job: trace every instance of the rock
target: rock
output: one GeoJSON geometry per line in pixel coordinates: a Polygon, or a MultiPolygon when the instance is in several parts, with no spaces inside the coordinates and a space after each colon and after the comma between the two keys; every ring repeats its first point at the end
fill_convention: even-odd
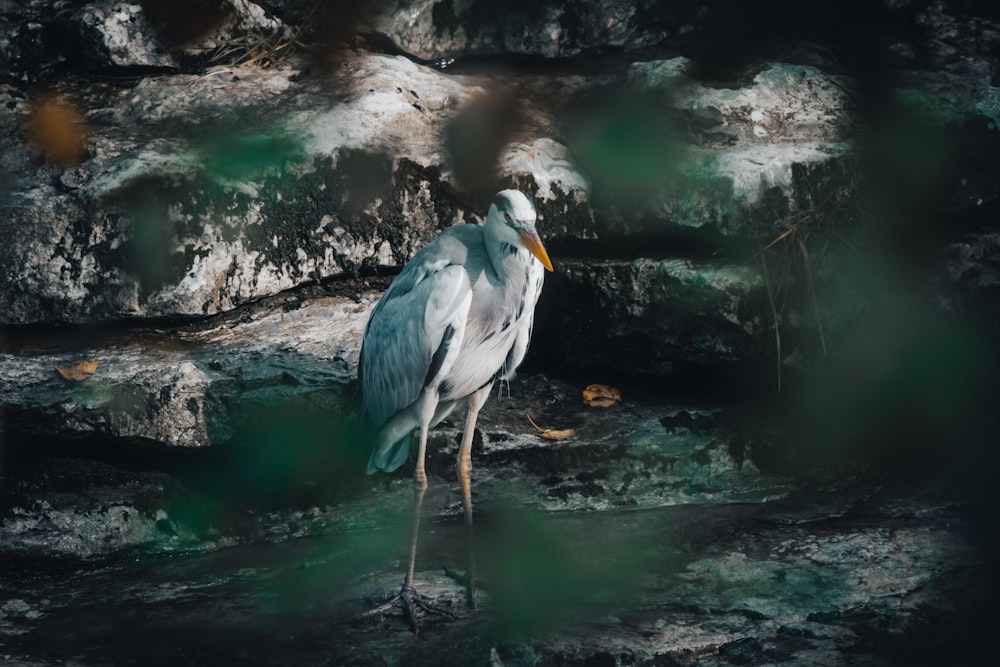
{"type": "MultiPolygon", "coordinates": [[[[786,221],[820,208],[834,209],[858,194],[858,156],[851,142],[858,126],[849,80],[807,66],[773,63],[763,66],[750,83],[724,87],[710,86],[692,79],[693,64],[685,58],[634,63],[627,69],[627,81],[599,82],[589,88],[560,91],[559,96],[572,98],[571,110],[558,120],[564,125],[565,144],[548,139],[510,145],[500,167],[512,184],[537,192],[550,237],[558,240],[656,238],[664,248],[672,238],[763,238],[786,221]]],[[[545,99],[540,87],[532,95],[545,99]]]]}
{"type": "Polygon", "coordinates": [[[672,100],[683,111],[695,118],[712,118],[716,124],[710,127],[691,124],[692,131],[701,133],[703,143],[718,145],[741,143],[752,145],[793,143],[802,144],[844,141],[857,129],[858,121],[851,99],[853,83],[845,77],[832,75],[814,67],[784,63],[770,63],[756,73],[749,84],[734,88],[710,86],[693,80],[694,63],[684,57],[667,60],[634,62],[628,69],[628,78],[638,90],[655,92],[672,100]]]}
{"type": "Polygon", "coordinates": [[[7,429],[31,437],[101,436],[148,441],[168,446],[202,447],[229,442],[253,406],[278,405],[300,394],[325,393],[330,396],[334,415],[348,410],[338,395],[355,377],[362,331],[375,298],[370,293],[360,299],[324,298],[303,306],[205,328],[178,331],[166,338],[155,333],[111,335],[99,345],[75,351],[71,357],[63,349],[39,353],[31,348],[0,354],[4,380],[0,386],[0,401],[5,406],[7,429]],[[66,367],[83,358],[101,362],[95,374],[81,381],[64,380],[54,371],[56,366],[66,367]]]}
{"type": "Polygon", "coordinates": [[[1000,285],[1000,231],[989,228],[973,234],[966,234],[962,240],[952,243],[941,249],[939,253],[946,277],[939,286],[940,296],[947,306],[954,312],[979,309],[996,312],[999,307],[995,299],[1000,285]]]}
{"type": "MultiPolygon", "coordinates": [[[[343,60],[334,102],[320,80],[303,80],[293,68],[211,70],[202,75],[147,77],[134,86],[85,97],[91,131],[87,161],[68,169],[39,168],[34,155],[20,142],[2,158],[14,177],[4,229],[12,242],[0,249],[0,259],[8,268],[0,294],[4,323],[52,321],[86,322],[120,318],[203,316],[226,311],[310,281],[401,264],[446,225],[477,220],[486,204],[462,192],[441,145],[441,136],[464,106],[494,90],[512,91],[526,120],[500,155],[501,179],[536,194],[545,239],[570,255],[594,255],[595,242],[619,242],[654,256],[666,255],[675,239],[695,238],[713,244],[772,241],[792,219],[848,200],[857,190],[857,158],[848,142],[856,126],[849,80],[808,66],[773,63],[761,67],[749,82],[734,88],[711,87],[692,78],[686,58],[633,62],[612,87],[607,75],[570,77],[556,84],[551,76],[510,77],[446,75],[398,57],[357,54],[343,60]],[[585,137],[611,131],[621,123],[657,140],[635,142],[654,170],[627,152],[608,156],[599,151],[618,142],[589,143],[585,137]],[[563,118],[564,96],[581,101],[582,116],[563,118]],[[652,132],[660,124],[680,123],[676,135],[652,132]],[[567,137],[553,138],[565,120],[567,137]],[[601,98],[609,88],[624,95],[601,98]],[[558,85],[555,99],[543,94],[558,85]]],[[[12,89],[4,126],[15,130],[31,104],[12,89]]],[[[975,183],[991,184],[989,165],[976,172],[975,183]]],[[[989,196],[986,185],[962,196],[989,196]]]]}
{"type": "MultiPolygon", "coordinates": [[[[31,149],[17,141],[1,160],[11,175],[6,217],[0,224],[10,241],[0,251],[5,271],[0,299],[5,324],[53,321],[88,322],[122,318],[206,316],[313,281],[401,264],[446,225],[478,219],[487,203],[464,191],[440,140],[467,105],[482,99],[515,99],[511,108],[523,117],[500,156],[500,181],[536,194],[544,235],[558,257],[607,257],[608,249],[654,257],[673,256],[677,240],[714,249],[768,244],[805,221],[822,219],[822,233],[836,236],[853,224],[851,216],[825,216],[858,194],[859,157],[851,140],[858,127],[853,80],[812,66],[772,62],[744,69],[742,80],[721,87],[698,80],[696,64],[687,58],[638,60],[614,72],[575,70],[566,77],[535,73],[448,75],[398,57],[357,53],[343,57],[331,101],[330,82],[302,77],[294,67],[213,69],[202,74],[146,77],[133,86],[88,91],[80,100],[90,127],[86,161],[68,168],[41,167],[31,149]]],[[[989,82],[980,60],[969,62],[971,89],[960,89],[940,124],[964,118],[969,161],[957,193],[965,204],[993,200],[997,169],[989,154],[990,126],[978,122],[989,110],[989,82]]],[[[674,360],[702,363],[761,349],[749,340],[764,331],[758,315],[732,318],[749,338],[714,346],[715,357],[652,325],[641,340],[672,339],[656,368],[668,369],[674,360]]],[[[34,102],[10,85],[2,123],[13,137],[34,102]]],[[[249,22],[271,20],[258,9],[241,5],[236,17],[249,22]]],[[[938,96],[932,80],[915,77],[911,87],[938,96]]],[[[614,285],[594,285],[593,291],[614,292],[614,285]]],[[[670,308],[684,314],[685,306],[675,299],[670,308]]],[[[104,11],[110,3],[97,3],[87,11],[104,11]]],[[[787,317],[808,321],[808,310],[787,317]]],[[[752,252],[743,261],[756,272],[752,252]]],[[[690,266],[692,282],[701,265],[690,266]]]]}
{"type": "Polygon", "coordinates": [[[910,53],[920,56],[907,64],[930,62],[933,68],[945,68],[969,58],[989,56],[1000,42],[1000,33],[995,18],[978,12],[976,6],[950,1],[937,2],[916,8],[913,17],[918,33],[923,39],[919,45],[910,45],[910,53]]]}
{"type": "Polygon", "coordinates": [[[471,216],[451,202],[432,152],[441,126],[473,89],[402,59],[372,56],[356,62],[353,86],[365,87],[345,103],[330,105],[313,86],[290,91],[290,72],[246,70],[233,81],[184,76],[145,80],[135,91],[123,91],[95,114],[93,157],[67,193],[47,182],[13,192],[4,225],[15,240],[2,251],[6,285],[1,297],[7,323],[51,320],[82,321],[120,317],[213,314],[316,278],[356,271],[363,265],[393,265],[404,261],[442,228],[471,216]],[[152,122],[187,122],[218,127],[249,108],[263,126],[219,133],[200,131],[149,141],[143,139],[152,122]]]}
{"type": "MultiPolygon", "coordinates": [[[[376,265],[400,265],[444,226],[478,219],[486,202],[468,202],[458,189],[439,139],[463,105],[511,83],[490,78],[444,75],[404,59],[361,54],[345,60],[339,77],[340,100],[330,103],[316,81],[300,82],[294,70],[232,70],[144,79],[136,86],[91,99],[89,158],[70,172],[39,170],[22,146],[6,159],[20,183],[14,188],[7,225],[14,242],[3,251],[8,283],[0,298],[8,324],[50,320],[89,321],[109,318],[213,314],[312,280],[376,265]],[[256,120],[241,131],[219,131],[247,116],[256,120]]],[[[537,195],[548,239],[570,241],[680,235],[693,228],[705,234],[754,235],[829,195],[838,200],[853,191],[843,142],[852,122],[843,83],[812,68],[773,65],[763,70],[749,87],[723,91],[686,81],[686,60],[635,63],[629,71],[629,97],[660,96],[691,120],[692,133],[681,145],[666,137],[650,158],[676,147],[679,157],[642,176],[635,197],[618,198],[602,179],[604,165],[628,164],[629,154],[608,162],[579,136],[588,126],[599,134],[619,123],[670,123],[644,104],[606,105],[572,125],[568,144],[550,136],[560,108],[518,102],[529,121],[500,156],[502,178],[537,195]]],[[[552,77],[526,77],[520,90],[543,102],[552,77]]],[[[581,95],[589,84],[568,83],[564,94],[581,95]]],[[[15,113],[27,113],[28,105],[16,100],[15,113]]]]}
{"type": "MultiPolygon", "coordinates": [[[[683,141],[674,148],[683,152],[662,186],[655,188],[648,210],[654,224],[670,224],[730,235],[754,237],[773,229],[778,220],[827,200],[831,207],[856,193],[851,176],[850,140],[857,125],[848,81],[810,67],[777,63],[768,65],[755,75],[751,84],[733,89],[707,86],[688,78],[693,65],[684,59],[632,63],[628,73],[631,86],[640,93],[649,93],[668,102],[685,125],[690,148],[683,141]]],[[[649,219],[650,215],[635,215],[636,220],[649,219]]]]}
{"type": "MultiPolygon", "coordinates": [[[[519,505],[547,512],[570,510],[606,511],[616,508],[654,508],[687,503],[727,503],[738,497],[751,502],[778,498],[789,492],[788,479],[772,470],[757,468],[743,438],[718,411],[694,403],[656,403],[639,388],[627,388],[621,405],[607,409],[588,407],[581,400],[582,387],[528,371],[509,385],[510,393],[487,403],[482,415],[481,441],[477,437],[473,454],[478,498],[487,503],[503,503],[512,496],[526,495],[519,505]],[[528,420],[528,416],[543,428],[575,428],[576,434],[568,440],[555,442],[543,439],[528,420]]],[[[433,431],[427,466],[430,474],[438,476],[426,501],[429,510],[448,515],[460,513],[461,506],[455,494],[454,462],[461,433],[462,420],[454,419],[433,431]]],[[[405,492],[409,479],[405,475],[396,491],[405,492]]]]}
{"type": "Polygon", "coordinates": [[[89,59],[91,66],[133,67],[137,66],[158,67],[176,67],[178,63],[175,58],[156,41],[145,13],[139,4],[105,0],[85,6],[74,18],[80,35],[80,53],[89,59]]]}
{"type": "Polygon", "coordinates": [[[402,3],[387,3],[368,20],[372,30],[386,37],[404,51],[421,59],[446,64],[457,58],[516,54],[560,58],[608,48],[634,50],[655,45],[678,30],[678,21],[672,13],[657,11],[656,3],[635,3],[612,0],[573,0],[569,2],[542,2],[499,5],[481,0],[407,0],[402,3]]]}
{"type": "Polygon", "coordinates": [[[205,536],[192,531],[188,525],[174,521],[165,511],[178,506],[178,501],[184,497],[191,503],[191,497],[174,478],[159,472],[128,473],[109,465],[89,460],[69,460],[38,458],[7,466],[3,498],[5,507],[1,521],[3,536],[0,548],[8,557],[18,554],[44,554],[50,557],[90,559],[141,548],[167,551],[196,548],[205,536]]]}
{"type": "Polygon", "coordinates": [[[548,281],[541,306],[545,318],[539,325],[543,353],[571,367],[582,369],[605,369],[613,356],[613,368],[656,376],[671,375],[676,361],[692,364],[716,364],[758,358],[768,342],[761,339],[765,328],[763,283],[758,273],[744,265],[697,263],[683,259],[640,259],[631,261],[579,261],[559,263],[559,272],[548,281]],[[572,337],[558,332],[576,332],[572,337]]]}
{"type": "MultiPolygon", "coordinates": [[[[85,475],[58,461],[15,465],[6,470],[5,531],[0,550],[96,556],[136,547],[164,549],[225,544],[236,538],[285,539],[292,534],[309,534],[348,522],[357,528],[374,527],[384,516],[362,508],[405,504],[412,487],[405,470],[382,481],[360,475],[367,453],[356,449],[352,397],[363,329],[375,295],[364,290],[355,298],[320,295],[282,298],[199,324],[174,329],[84,333],[70,350],[34,336],[7,341],[7,351],[0,355],[0,394],[13,461],[28,454],[41,458],[63,441],[80,450],[103,451],[107,463],[128,466],[138,459],[183,481],[186,488],[172,487],[168,495],[148,494],[146,485],[162,485],[163,479],[139,474],[134,483],[122,484],[121,474],[98,466],[85,475]],[[100,360],[95,373],[81,380],[65,380],[54,370],[82,359],[100,360]],[[288,513],[288,503],[301,496],[330,503],[306,518],[288,513]],[[272,502],[279,508],[252,521],[226,519],[249,504],[269,509],[272,502]],[[219,503],[215,521],[184,513],[191,504],[219,503]],[[66,492],[56,497],[44,493],[46,479],[65,479],[66,492]],[[208,494],[215,500],[185,500],[193,493],[208,494]],[[60,537],[49,544],[43,539],[47,527],[60,537]]],[[[484,409],[475,449],[478,497],[499,500],[516,488],[541,510],[652,508],[679,503],[754,502],[788,493],[787,479],[753,462],[758,453],[711,408],[681,403],[666,406],[627,388],[621,406],[603,410],[584,406],[578,386],[526,371],[484,409]],[[548,427],[577,429],[576,438],[555,444],[541,439],[525,415],[548,427]]],[[[427,465],[434,485],[425,502],[429,515],[451,516],[460,511],[453,472],[462,421],[455,418],[433,431],[427,465]]]]}
{"type": "Polygon", "coordinates": [[[82,67],[99,70],[150,68],[154,70],[171,69],[187,66],[199,57],[209,54],[238,37],[283,35],[285,30],[278,21],[267,16],[263,8],[248,0],[234,0],[223,2],[196,2],[164,3],[155,1],[132,3],[113,0],[99,0],[86,4],[78,10],[59,7],[60,3],[42,2],[26,11],[33,12],[27,31],[14,31],[8,39],[12,69],[17,72],[29,72],[39,65],[36,60],[55,57],[75,68],[82,67]],[[31,33],[43,40],[50,53],[44,56],[27,42],[31,33]]]}
{"type": "Polygon", "coordinates": [[[2,15],[0,15],[0,58],[9,70],[10,78],[26,82],[34,75],[57,62],[61,55],[52,53],[47,27],[48,23],[57,12],[53,9],[51,0],[29,0],[17,3],[16,11],[12,3],[4,3],[2,15]]]}
{"type": "Polygon", "coordinates": [[[57,659],[125,655],[135,658],[158,655],[168,648],[185,661],[201,662],[220,653],[219,637],[236,637],[240,643],[222,645],[234,652],[257,646],[263,664],[363,661],[367,664],[439,664],[443,653],[459,663],[485,663],[492,653],[506,664],[683,664],[716,665],[811,661],[887,665],[893,656],[969,657],[969,633],[987,624],[974,616],[989,609],[990,593],[982,587],[987,563],[963,537],[961,508],[941,503],[941,496],[916,498],[861,479],[827,492],[854,510],[841,516],[810,508],[797,524],[781,520],[782,509],[806,507],[814,499],[809,493],[773,503],[674,506],[645,512],[559,512],[540,516],[487,507],[476,524],[484,583],[479,610],[465,609],[462,586],[442,574],[440,565],[464,569],[464,526],[457,520],[425,523],[416,573],[418,586],[456,616],[452,619],[421,618],[421,641],[415,644],[400,616],[350,621],[378,597],[398,587],[406,509],[374,530],[353,528],[346,522],[308,540],[243,545],[179,558],[132,558],[57,566],[12,553],[6,559],[0,584],[6,596],[0,608],[0,636],[11,659],[50,664],[57,659]],[[213,641],[176,643],[170,637],[197,629],[212,630],[213,641]],[[83,623],[98,604],[106,623],[83,623]],[[329,633],[330,624],[353,623],[350,633],[329,633]],[[123,641],[119,621],[142,641],[123,641]],[[57,646],[46,639],[56,627],[62,631],[57,646]],[[253,627],[252,638],[238,629],[253,627]]]}
{"type": "MultiPolygon", "coordinates": [[[[762,664],[799,660],[806,656],[841,661],[845,645],[860,649],[852,659],[863,664],[890,664],[876,653],[901,650],[894,639],[906,634],[913,642],[927,624],[948,617],[953,586],[967,578],[952,567],[959,561],[978,569],[979,556],[955,541],[945,526],[935,523],[886,533],[857,524],[845,535],[825,535],[813,528],[779,528],[748,536],[745,548],[730,542],[705,559],[686,562],[673,576],[669,594],[675,602],[655,611],[618,614],[589,626],[586,631],[563,633],[541,651],[542,662],[581,661],[605,653],[638,663],[680,663],[695,658],[697,665],[762,664]],[[616,638],[619,623],[633,630],[633,639],[616,638]],[[893,600],[884,606],[878,600],[893,600]]],[[[923,651],[948,653],[949,649],[934,642],[920,642],[923,651]]]]}

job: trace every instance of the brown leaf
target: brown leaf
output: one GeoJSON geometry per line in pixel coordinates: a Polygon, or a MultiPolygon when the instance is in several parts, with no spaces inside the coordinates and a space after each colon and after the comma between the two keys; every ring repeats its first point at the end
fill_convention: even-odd
{"type": "Polygon", "coordinates": [[[75,381],[81,381],[85,380],[95,373],[101,362],[96,360],[84,360],[67,367],[54,366],[55,370],[65,379],[75,381]]]}
{"type": "Polygon", "coordinates": [[[597,397],[586,403],[591,407],[602,408],[611,407],[618,404],[620,401],[609,397],[597,397]]]}
{"type": "Polygon", "coordinates": [[[575,429],[563,429],[559,430],[555,429],[544,429],[538,426],[528,414],[526,416],[528,420],[539,432],[539,436],[544,439],[556,441],[565,440],[574,436],[576,432],[575,429]]]}
{"type": "Polygon", "coordinates": [[[30,134],[35,144],[50,161],[63,166],[72,166],[77,164],[85,157],[88,129],[83,113],[76,102],[70,97],[59,95],[46,95],[35,101],[31,107],[29,117],[30,134]]]}
{"type": "Polygon", "coordinates": [[[621,401],[621,391],[614,387],[598,384],[590,384],[583,392],[583,399],[584,403],[592,407],[609,407],[615,405],[621,401]]]}

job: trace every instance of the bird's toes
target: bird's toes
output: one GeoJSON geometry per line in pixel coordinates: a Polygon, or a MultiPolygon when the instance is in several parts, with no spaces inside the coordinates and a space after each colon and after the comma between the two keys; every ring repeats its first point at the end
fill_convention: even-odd
{"type": "Polygon", "coordinates": [[[457,618],[455,614],[434,603],[428,598],[422,595],[412,586],[404,585],[399,592],[368,610],[357,615],[354,619],[359,620],[384,615],[395,609],[401,610],[411,630],[415,635],[419,635],[419,627],[418,618],[422,615],[431,614],[448,618],[453,620],[457,618]]]}
{"type": "Polygon", "coordinates": [[[477,600],[476,589],[480,588],[488,592],[487,586],[483,585],[471,570],[465,574],[457,572],[445,566],[444,571],[447,576],[457,583],[465,587],[466,593],[466,601],[470,609],[475,609],[478,607],[477,600]]]}
{"type": "Polygon", "coordinates": [[[412,615],[415,608],[419,608],[426,612],[447,617],[454,619],[455,615],[451,612],[442,608],[434,603],[428,598],[420,594],[412,587],[404,587],[400,594],[409,613],[412,615]]]}

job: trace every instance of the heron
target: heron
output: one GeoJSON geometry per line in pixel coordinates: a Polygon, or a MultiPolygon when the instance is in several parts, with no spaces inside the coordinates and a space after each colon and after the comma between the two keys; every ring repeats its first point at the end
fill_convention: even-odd
{"type": "Polygon", "coordinates": [[[418,632],[415,609],[443,613],[414,588],[414,571],[422,502],[428,483],[424,461],[429,431],[463,403],[466,407],[466,419],[456,462],[469,544],[469,563],[465,579],[468,604],[475,607],[475,562],[472,545],[471,450],[478,416],[496,380],[509,380],[524,359],[531,337],[535,307],[542,288],[545,270],[554,270],[536,228],[537,211],[531,199],[519,190],[507,189],[498,193],[490,205],[484,224],[462,224],[449,228],[412,257],[373,309],[365,329],[359,366],[362,417],[374,431],[374,442],[366,472],[394,471],[407,461],[414,433],[418,444],[413,480],[414,494],[409,564],[400,593],[368,613],[378,613],[398,604],[406,611],[412,631],[418,632]]]}

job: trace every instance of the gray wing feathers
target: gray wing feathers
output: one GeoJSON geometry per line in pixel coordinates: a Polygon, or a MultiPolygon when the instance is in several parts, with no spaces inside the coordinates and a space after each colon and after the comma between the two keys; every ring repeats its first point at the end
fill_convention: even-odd
{"type": "Polygon", "coordinates": [[[359,376],[362,394],[362,414],[379,432],[368,465],[369,475],[378,469],[390,471],[404,464],[409,452],[409,433],[419,425],[419,415],[414,406],[426,384],[439,381],[453,363],[462,342],[471,299],[471,285],[467,272],[459,265],[466,261],[470,244],[481,243],[481,231],[470,225],[450,229],[415,255],[393,282],[373,311],[366,327],[360,362],[359,376]]]}
{"type": "Polygon", "coordinates": [[[397,412],[413,403],[423,389],[431,363],[449,327],[455,328],[450,345],[458,348],[468,309],[470,289],[465,272],[461,267],[447,267],[424,279],[409,292],[386,301],[369,322],[363,354],[362,413],[369,415],[375,425],[380,426],[397,412]]]}
{"type": "Polygon", "coordinates": [[[395,470],[405,463],[409,455],[409,437],[405,437],[387,446],[380,447],[372,452],[367,467],[366,472],[369,476],[379,470],[383,470],[387,472],[391,472],[395,470]]]}
{"type": "Polygon", "coordinates": [[[525,356],[532,329],[534,308],[540,293],[544,272],[540,263],[531,260],[522,280],[500,280],[484,244],[483,229],[472,224],[451,228],[418,253],[398,275],[375,308],[366,327],[359,369],[362,395],[362,414],[379,431],[367,471],[396,469],[405,462],[409,453],[409,434],[420,425],[420,411],[426,400],[441,401],[431,423],[438,423],[458,401],[497,377],[510,378],[525,356]],[[440,394],[432,393],[440,386],[440,394]]]}

